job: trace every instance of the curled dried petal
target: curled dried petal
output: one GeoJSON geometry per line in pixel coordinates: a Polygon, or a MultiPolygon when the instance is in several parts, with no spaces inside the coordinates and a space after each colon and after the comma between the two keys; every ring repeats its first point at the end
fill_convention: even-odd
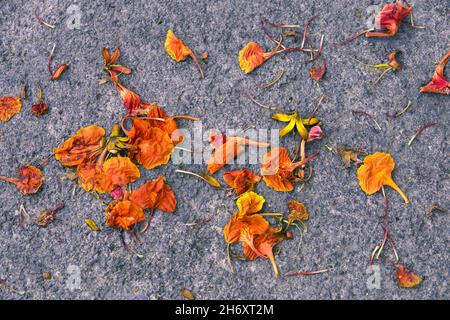
{"type": "Polygon", "coordinates": [[[65,70],[69,68],[69,65],[67,64],[62,64],[55,70],[51,77],[51,80],[55,80],[59,78],[65,70]]]}

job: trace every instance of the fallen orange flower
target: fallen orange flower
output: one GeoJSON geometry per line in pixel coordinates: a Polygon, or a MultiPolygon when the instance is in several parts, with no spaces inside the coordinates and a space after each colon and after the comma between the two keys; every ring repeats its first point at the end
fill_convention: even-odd
{"type": "Polygon", "coordinates": [[[263,48],[256,42],[251,41],[244,46],[239,52],[239,63],[240,67],[245,73],[249,73],[260,66],[266,61],[272,57],[278,52],[279,46],[269,52],[265,52],[263,48]]]}
{"type": "Polygon", "coordinates": [[[245,146],[247,145],[261,148],[271,146],[267,143],[254,141],[246,138],[240,137],[227,137],[221,140],[223,142],[220,146],[219,143],[213,145],[213,151],[210,159],[208,162],[208,170],[212,175],[219,170],[225,165],[234,159],[240,154],[245,151],[245,146]]]}
{"type": "Polygon", "coordinates": [[[398,191],[406,203],[410,203],[407,197],[394,181],[391,176],[393,169],[394,171],[395,163],[390,154],[382,152],[376,152],[376,153],[369,155],[363,160],[363,164],[357,169],[357,175],[361,189],[368,195],[372,195],[381,189],[384,184],[398,191]]]}
{"type": "Polygon", "coordinates": [[[54,149],[55,158],[61,163],[66,166],[76,166],[81,164],[96,156],[102,147],[102,142],[104,138],[105,132],[103,128],[96,125],[90,125],[90,126],[79,129],[76,134],[68,139],[60,146],[54,149]]]}
{"type": "Polygon", "coordinates": [[[131,226],[135,225],[137,223],[145,220],[145,216],[144,212],[142,208],[136,204],[128,200],[114,200],[107,206],[106,211],[106,225],[109,226],[129,230],[131,226]]]}
{"type": "Polygon", "coordinates": [[[141,233],[145,232],[149,225],[150,220],[154,213],[155,209],[158,209],[164,212],[170,213],[175,211],[177,202],[175,194],[171,188],[166,182],[165,177],[160,176],[152,181],[148,181],[139,188],[133,191],[129,196],[129,200],[136,204],[143,209],[150,209],[151,211],[149,217],[147,218],[145,226],[142,228],[141,233]]]}
{"type": "Polygon", "coordinates": [[[402,265],[400,264],[396,264],[395,266],[397,269],[395,276],[399,286],[401,287],[408,288],[414,287],[420,284],[422,281],[421,277],[412,272],[402,265]]]}
{"type": "Polygon", "coordinates": [[[20,97],[0,97],[0,120],[4,122],[8,122],[11,117],[20,112],[22,105],[22,101],[20,97]]]}
{"type": "Polygon", "coordinates": [[[431,93],[446,94],[450,94],[450,82],[446,80],[444,74],[444,70],[447,63],[450,57],[450,49],[439,63],[435,71],[431,81],[427,85],[420,87],[420,92],[431,93]]]}
{"type": "Polygon", "coordinates": [[[399,0],[395,4],[393,3],[386,4],[378,14],[375,20],[376,27],[386,31],[380,32],[373,32],[371,31],[366,33],[366,37],[390,37],[395,35],[398,31],[400,25],[404,18],[409,15],[412,9],[410,6],[406,6],[399,0]]]}
{"type": "Polygon", "coordinates": [[[274,246],[283,241],[290,238],[286,234],[277,230],[273,228],[268,228],[265,233],[261,234],[255,236],[254,243],[254,247],[257,251],[253,249],[245,243],[243,243],[243,252],[246,258],[250,260],[253,260],[259,257],[269,259],[272,265],[274,272],[275,276],[278,277],[280,273],[279,273],[274,256],[273,251],[274,246]]]}
{"type": "Polygon", "coordinates": [[[247,169],[241,169],[243,170],[228,171],[224,172],[223,177],[225,183],[234,189],[235,192],[238,196],[245,192],[253,189],[254,184],[260,181],[262,178],[255,174],[251,170],[247,169]]]}
{"type": "Polygon", "coordinates": [[[26,163],[23,167],[18,170],[20,177],[18,178],[11,178],[3,176],[0,176],[0,180],[1,180],[15,184],[16,186],[23,195],[28,195],[36,193],[42,185],[44,180],[44,177],[41,170],[34,166],[26,163]]]}
{"type": "Polygon", "coordinates": [[[200,72],[202,78],[204,78],[203,70],[198,60],[190,48],[186,45],[185,45],[183,41],[176,37],[172,30],[168,30],[164,46],[166,51],[172,59],[178,62],[185,60],[188,56],[192,58],[196,64],[200,72]]]}
{"type": "Polygon", "coordinates": [[[318,153],[312,155],[299,162],[292,162],[288,152],[285,148],[279,147],[273,149],[265,154],[263,158],[263,164],[261,170],[261,174],[263,175],[263,179],[268,187],[278,191],[285,192],[292,191],[294,187],[293,184],[299,180],[301,180],[294,175],[294,170],[300,166],[305,164],[310,160],[316,157],[318,153]]]}

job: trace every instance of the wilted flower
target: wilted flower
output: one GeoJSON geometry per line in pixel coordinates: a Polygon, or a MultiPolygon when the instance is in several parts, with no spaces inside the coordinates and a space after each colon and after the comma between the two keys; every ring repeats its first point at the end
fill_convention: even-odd
{"type": "Polygon", "coordinates": [[[323,132],[319,125],[316,125],[311,128],[308,134],[308,138],[307,141],[310,142],[315,140],[319,140],[322,139],[323,135],[323,132]]]}
{"type": "Polygon", "coordinates": [[[61,163],[66,166],[76,166],[88,161],[90,159],[100,150],[102,146],[101,144],[105,134],[105,130],[103,128],[96,125],[90,125],[90,126],[79,129],[76,134],[68,139],[59,147],[54,149],[55,158],[61,163]]]}
{"type": "Polygon", "coordinates": [[[397,269],[395,276],[399,286],[401,287],[408,288],[414,287],[420,284],[422,281],[421,277],[412,272],[405,267],[401,264],[396,264],[395,266],[397,269]]]}
{"type": "Polygon", "coordinates": [[[424,86],[420,88],[420,92],[433,93],[446,94],[450,94],[450,82],[446,80],[444,74],[444,70],[450,56],[450,49],[439,63],[432,78],[431,82],[424,86]]]}
{"type": "Polygon", "coordinates": [[[266,53],[262,47],[256,42],[253,41],[246,44],[239,52],[239,63],[240,67],[245,73],[249,73],[260,66],[266,61],[277,53],[278,47],[271,51],[266,53]]]}
{"type": "Polygon", "coordinates": [[[192,58],[196,64],[200,72],[202,78],[204,78],[203,70],[199,62],[194,54],[190,48],[184,44],[184,42],[177,37],[175,35],[172,30],[168,30],[164,46],[166,51],[172,59],[178,62],[185,60],[188,56],[192,58]]]}
{"type": "Polygon", "coordinates": [[[44,180],[44,177],[41,170],[34,166],[26,163],[23,167],[18,170],[20,177],[18,178],[11,178],[3,176],[0,176],[0,180],[6,181],[15,184],[16,186],[23,195],[29,195],[37,192],[42,185],[44,180]]]}
{"type": "Polygon", "coordinates": [[[382,32],[377,32],[373,31],[365,33],[367,37],[389,37],[394,36],[397,32],[401,23],[405,17],[409,15],[412,9],[410,6],[406,6],[399,0],[395,3],[389,3],[385,5],[376,17],[375,22],[376,28],[386,30],[382,32]]]}

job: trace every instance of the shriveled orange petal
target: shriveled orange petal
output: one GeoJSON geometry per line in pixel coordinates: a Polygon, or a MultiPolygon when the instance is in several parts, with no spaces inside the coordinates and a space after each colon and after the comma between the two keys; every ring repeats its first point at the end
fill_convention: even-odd
{"type": "Polygon", "coordinates": [[[152,181],[148,181],[139,188],[135,190],[130,194],[129,199],[133,202],[137,204],[141,207],[145,209],[153,209],[157,208],[162,211],[167,212],[171,212],[175,211],[176,207],[176,199],[175,194],[171,188],[166,182],[164,177],[160,176],[152,181]]]}
{"type": "Polygon", "coordinates": [[[95,125],[91,125],[77,131],[75,135],[66,140],[62,145],[54,149],[55,157],[59,162],[66,166],[76,166],[89,160],[93,153],[99,150],[101,145],[101,142],[105,134],[105,130],[101,127],[95,125]]]}
{"type": "Polygon", "coordinates": [[[141,99],[139,95],[133,91],[127,88],[121,84],[116,81],[114,81],[114,83],[119,94],[119,95],[122,99],[123,103],[129,114],[134,114],[136,110],[140,109],[141,103],[141,99]]]}
{"type": "Polygon", "coordinates": [[[4,122],[8,122],[11,117],[20,112],[22,106],[22,102],[20,98],[18,97],[0,97],[0,120],[4,122]]]}
{"type": "Polygon", "coordinates": [[[184,44],[184,42],[177,37],[175,35],[172,30],[168,30],[164,46],[166,51],[172,59],[178,62],[182,61],[188,57],[192,54],[192,52],[190,48],[184,44]]]}
{"type": "Polygon", "coordinates": [[[399,286],[402,287],[406,288],[410,288],[414,287],[418,285],[422,282],[422,278],[409,270],[401,264],[397,264],[396,266],[397,270],[395,276],[399,286]]]}
{"type": "Polygon", "coordinates": [[[55,80],[59,78],[65,70],[69,68],[69,65],[67,64],[62,64],[55,70],[51,77],[51,80],[55,80]]]}
{"type": "Polygon", "coordinates": [[[29,164],[26,164],[18,170],[20,178],[11,178],[3,176],[0,176],[0,180],[3,180],[15,184],[16,186],[23,195],[28,195],[36,193],[42,185],[44,180],[44,177],[41,170],[34,166],[29,164]]]}
{"type": "Polygon", "coordinates": [[[255,174],[251,170],[247,169],[242,169],[244,170],[226,171],[223,175],[223,179],[229,186],[233,188],[236,194],[240,195],[245,192],[252,189],[254,184],[260,181],[262,178],[255,174]]]}
{"type": "Polygon", "coordinates": [[[77,172],[78,182],[83,189],[88,192],[94,191],[95,190],[98,183],[98,179],[99,171],[95,163],[91,162],[87,162],[89,163],[84,163],[77,166],[77,172]]]}
{"type": "Polygon", "coordinates": [[[144,212],[142,208],[136,204],[128,200],[114,200],[107,206],[106,211],[106,225],[109,226],[129,230],[131,226],[135,225],[137,223],[145,220],[145,216],[144,212]]]}
{"type": "Polygon", "coordinates": [[[251,41],[244,46],[239,52],[239,63],[240,67],[245,73],[249,73],[263,64],[264,62],[275,54],[275,51],[270,52],[266,53],[262,47],[256,42],[251,41]]]}
{"type": "Polygon", "coordinates": [[[315,81],[321,81],[326,71],[326,62],[324,58],[321,65],[317,67],[312,67],[310,70],[310,77],[315,81]]]}

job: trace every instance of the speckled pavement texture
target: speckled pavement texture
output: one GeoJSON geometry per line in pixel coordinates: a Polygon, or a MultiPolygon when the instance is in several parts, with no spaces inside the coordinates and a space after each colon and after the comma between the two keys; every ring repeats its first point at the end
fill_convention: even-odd
{"type": "MultiPolygon", "coordinates": [[[[0,126],[1,175],[13,176],[22,162],[38,163],[80,127],[95,123],[109,130],[126,112],[112,84],[99,85],[97,80],[103,77],[101,47],[115,47],[116,34],[120,33],[123,64],[133,68],[133,74],[123,82],[147,100],[156,102],[172,114],[186,114],[202,117],[204,129],[242,128],[249,124],[261,129],[280,128],[281,124],[271,120],[271,111],[257,107],[241,94],[249,89],[259,100],[308,114],[315,99],[324,94],[325,98],[317,114],[322,123],[326,138],[311,144],[307,152],[321,151],[314,161],[314,177],[304,188],[288,193],[278,193],[259,183],[256,190],[266,198],[268,211],[286,211],[289,198],[303,201],[310,210],[308,229],[301,243],[298,234],[280,246],[282,250],[276,259],[282,273],[334,267],[332,272],[308,277],[274,278],[269,261],[234,262],[235,274],[229,272],[222,229],[235,209],[233,198],[211,188],[196,178],[173,172],[178,168],[200,172],[206,165],[168,165],[142,174],[149,179],[164,174],[178,196],[178,207],[174,214],[156,213],[148,232],[141,236],[142,243],[132,245],[144,258],[140,259],[124,250],[118,231],[105,228],[100,232],[92,232],[83,221],[89,217],[103,227],[105,203],[80,189],[72,196],[73,184],[63,178],[67,170],[53,159],[44,167],[45,183],[37,195],[23,197],[13,185],[1,182],[0,205],[0,278],[22,295],[0,285],[0,299],[179,299],[181,288],[188,288],[200,299],[450,299],[450,234],[448,213],[436,213],[430,219],[427,208],[434,203],[449,208],[448,119],[449,96],[420,94],[418,88],[430,80],[437,63],[450,47],[449,4],[445,0],[413,1],[416,23],[427,26],[424,30],[402,25],[397,36],[387,39],[369,39],[362,37],[345,46],[335,47],[331,42],[343,39],[366,27],[366,9],[376,1],[116,1],[1,1],[0,5],[0,96],[16,95],[22,82],[27,84],[29,93],[21,113],[0,126]],[[395,191],[388,189],[392,233],[402,262],[425,279],[420,286],[410,290],[397,288],[390,263],[381,263],[380,287],[374,290],[367,286],[369,276],[366,272],[371,251],[383,236],[379,221],[384,209],[381,193],[368,197],[359,189],[355,167],[345,169],[339,156],[329,151],[324,145],[335,147],[342,144],[391,153],[397,162],[393,177],[412,201],[407,206],[395,191]],[[308,55],[298,53],[276,56],[255,72],[247,76],[238,68],[237,52],[247,41],[256,40],[268,49],[273,46],[264,36],[260,26],[261,16],[277,22],[303,24],[314,15],[319,15],[310,28],[310,37],[317,46],[321,33],[325,35],[323,56],[327,59],[327,74],[319,87],[309,77],[308,55]],[[169,27],[198,54],[209,50],[209,63],[205,68],[206,79],[200,80],[193,60],[175,64],[164,51],[163,43],[169,27]],[[373,76],[351,57],[371,63],[385,62],[390,50],[402,50],[403,71],[389,74],[376,86],[372,85],[373,76]],[[19,224],[19,206],[22,202],[31,216],[62,201],[67,205],[57,215],[56,221],[44,230],[30,223],[23,229],[19,224]],[[47,59],[53,43],[57,44],[53,64],[70,63],[70,69],[57,81],[49,81],[47,59]],[[36,81],[41,81],[50,113],[37,119],[29,110],[37,98],[36,81]],[[376,133],[368,120],[353,115],[351,110],[363,110],[372,113],[383,129],[376,133]],[[429,122],[438,122],[408,147],[406,143],[418,127],[429,122]],[[270,89],[255,89],[256,85],[274,78],[284,68],[285,76],[270,89]],[[81,10],[81,26],[74,30],[70,22],[72,4],[81,10]],[[385,116],[401,109],[409,98],[413,104],[405,114],[394,120],[385,116]],[[58,26],[52,30],[36,22],[35,12],[58,26]],[[190,228],[185,223],[212,218],[211,222],[190,228]],[[52,280],[43,280],[44,271],[52,274],[52,280]],[[75,278],[79,270],[80,282],[75,278]]],[[[281,143],[291,149],[294,141],[289,137],[281,143]]],[[[181,120],[181,127],[192,128],[192,121],[181,120]]],[[[384,256],[394,258],[388,247],[384,256]]]]}

